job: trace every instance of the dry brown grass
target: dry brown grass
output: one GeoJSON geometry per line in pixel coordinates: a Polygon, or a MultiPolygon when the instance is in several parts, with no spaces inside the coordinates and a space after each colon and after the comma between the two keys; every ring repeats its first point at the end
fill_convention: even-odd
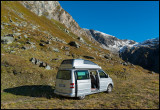
{"type": "MultiPolygon", "coordinates": [[[[55,42],[53,41],[52,43],[45,47],[39,47],[40,39],[47,40],[44,36],[48,35],[40,31],[31,31],[31,29],[27,27],[23,28],[17,27],[19,29],[26,32],[30,33],[29,40],[36,43],[36,49],[24,50],[20,49],[25,43],[27,39],[21,39],[19,44],[16,42],[6,45],[2,44],[1,47],[1,97],[1,109],[13,109],[17,108],[26,109],[43,109],[56,108],[81,109],[105,109],[109,108],[114,109],[155,109],[159,109],[159,74],[151,74],[146,70],[138,66],[124,66],[119,63],[119,61],[123,61],[114,55],[112,60],[107,60],[96,55],[94,51],[97,51],[99,55],[103,53],[110,53],[107,50],[94,48],[98,46],[89,41],[85,36],[83,36],[84,40],[88,43],[92,45],[91,50],[88,50],[88,46],[82,44],[76,39],[77,37],[73,33],[67,34],[63,31],[58,29],[57,25],[64,29],[66,28],[65,26],[53,20],[49,20],[44,17],[39,17],[25,8],[17,2],[3,1],[1,6],[1,21],[5,22],[9,22],[8,15],[8,11],[14,21],[14,17],[19,19],[28,23],[32,23],[40,26],[40,30],[47,31],[53,36],[63,39],[68,43],[68,42],[73,40],[78,42],[82,46],[79,48],[72,47],[66,44],[55,42]],[[93,94],[88,96],[83,100],[76,100],[73,98],[60,97],[53,94],[52,93],[54,89],[56,73],[61,62],[65,59],[70,59],[74,57],[65,55],[65,50],[61,49],[62,46],[66,46],[70,47],[70,53],[76,55],[76,58],[84,58],[81,56],[86,55],[95,57],[95,59],[90,60],[101,66],[110,76],[113,80],[115,85],[112,94],[103,93],[93,94]],[[46,70],[37,66],[33,64],[28,60],[33,57],[49,64],[53,69],[51,70],[46,70]],[[20,93],[16,91],[9,92],[5,92],[6,89],[15,88],[18,87],[20,91],[22,87],[27,90],[20,93]],[[23,13],[27,20],[22,19],[15,14],[10,9],[18,10],[16,11],[23,13]],[[48,46],[54,46],[60,50],[60,52],[54,52],[48,49],[48,46]],[[13,73],[13,69],[22,73],[15,75],[13,73]],[[13,49],[16,53],[10,53],[8,52],[13,49]],[[55,58],[60,58],[57,61],[51,60],[55,58]],[[53,97],[50,100],[48,97],[48,95],[53,97]],[[34,88],[32,93],[32,86],[36,87],[34,88]],[[123,67],[127,70],[124,72],[123,67]],[[10,47],[10,49],[4,49],[10,47]],[[43,86],[41,89],[41,84],[43,86]],[[53,23],[54,21],[56,25],[53,23]]],[[[3,33],[12,33],[12,28],[15,28],[17,26],[12,25],[3,30],[3,33]]]]}

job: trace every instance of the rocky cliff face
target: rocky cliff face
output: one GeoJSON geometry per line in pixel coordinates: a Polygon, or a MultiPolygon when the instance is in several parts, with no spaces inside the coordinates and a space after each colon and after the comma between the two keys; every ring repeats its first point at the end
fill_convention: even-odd
{"type": "Polygon", "coordinates": [[[125,46],[131,46],[135,44],[136,44],[138,43],[132,40],[123,40],[119,39],[114,36],[107,34],[106,34],[102,32],[90,29],[91,30],[87,29],[84,29],[87,33],[91,35],[95,40],[101,44],[101,48],[102,47],[105,49],[109,50],[113,52],[117,52],[116,53],[122,48],[125,46]]]}
{"type": "Polygon", "coordinates": [[[53,19],[58,21],[63,24],[68,28],[75,34],[78,36],[79,36],[83,35],[88,36],[84,30],[80,28],[80,27],[76,21],[72,18],[72,16],[61,7],[58,1],[22,1],[21,3],[28,9],[30,10],[39,16],[45,16],[49,19],[53,19]]]}
{"type": "Polygon", "coordinates": [[[159,72],[159,39],[157,38],[155,39],[153,39],[147,40],[141,43],[135,45],[131,47],[126,46],[124,47],[120,50],[120,56],[123,60],[127,61],[136,65],[139,65],[146,69],[148,69],[152,71],[160,73],[159,72]]]}

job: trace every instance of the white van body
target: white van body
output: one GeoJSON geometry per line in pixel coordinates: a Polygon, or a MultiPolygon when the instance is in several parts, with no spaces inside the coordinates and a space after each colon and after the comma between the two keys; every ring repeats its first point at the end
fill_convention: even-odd
{"type": "Polygon", "coordinates": [[[104,91],[111,92],[111,91],[113,87],[113,82],[111,78],[101,69],[101,67],[94,63],[88,60],[78,59],[67,59],[69,60],[64,60],[61,64],[56,77],[56,84],[54,92],[55,94],[70,97],[78,97],[81,99],[82,99],[87,95],[104,91]],[[95,74],[96,78],[94,77],[96,80],[95,79],[93,83],[93,77],[89,76],[91,75],[91,72],[95,74]]]}

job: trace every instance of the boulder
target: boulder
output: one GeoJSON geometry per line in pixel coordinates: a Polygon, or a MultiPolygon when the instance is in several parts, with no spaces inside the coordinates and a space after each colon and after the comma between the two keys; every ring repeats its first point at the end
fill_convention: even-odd
{"type": "Polygon", "coordinates": [[[45,46],[45,44],[41,43],[38,44],[41,46],[45,46]]]}
{"type": "Polygon", "coordinates": [[[71,46],[75,46],[73,47],[79,48],[80,46],[77,42],[73,41],[72,41],[68,44],[71,46]]]}
{"type": "Polygon", "coordinates": [[[63,30],[67,33],[69,33],[69,31],[67,29],[63,30]]]}
{"type": "Polygon", "coordinates": [[[1,37],[1,43],[4,44],[9,44],[13,42],[14,40],[14,38],[12,37],[1,37]]]}
{"type": "Polygon", "coordinates": [[[83,56],[84,58],[91,59],[96,59],[94,57],[88,56],[83,56]]]}
{"type": "Polygon", "coordinates": [[[34,45],[35,43],[28,41],[26,41],[26,44],[30,44],[34,45]]]}
{"type": "Polygon", "coordinates": [[[40,67],[46,67],[48,65],[46,63],[42,62],[41,62],[39,66],[40,67]]]}
{"type": "Polygon", "coordinates": [[[40,63],[44,63],[38,59],[37,58],[35,64],[39,66],[42,64],[40,63]]]}
{"type": "Polygon", "coordinates": [[[51,42],[49,40],[44,43],[48,44],[51,44],[51,42]]]}
{"type": "Polygon", "coordinates": [[[85,43],[84,39],[81,37],[76,38],[80,41],[80,42],[85,43]]]}
{"type": "Polygon", "coordinates": [[[127,66],[129,65],[125,62],[120,63],[125,66],[127,66]]]}
{"type": "Polygon", "coordinates": [[[59,52],[59,49],[54,47],[52,47],[52,50],[55,52],[59,52]]]}
{"type": "Polygon", "coordinates": [[[15,75],[20,74],[22,73],[16,70],[13,70],[13,74],[15,75]]]}
{"type": "Polygon", "coordinates": [[[35,58],[31,58],[30,61],[34,64],[36,64],[36,59],[35,58]]]}

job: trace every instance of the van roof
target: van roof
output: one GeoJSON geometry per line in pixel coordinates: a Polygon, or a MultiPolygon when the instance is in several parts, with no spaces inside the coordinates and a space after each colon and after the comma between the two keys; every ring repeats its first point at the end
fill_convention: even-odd
{"type": "Polygon", "coordinates": [[[79,69],[77,68],[82,69],[84,68],[85,69],[100,69],[102,68],[95,63],[91,61],[82,59],[66,59],[68,60],[63,60],[60,66],[60,69],[79,69]]]}

